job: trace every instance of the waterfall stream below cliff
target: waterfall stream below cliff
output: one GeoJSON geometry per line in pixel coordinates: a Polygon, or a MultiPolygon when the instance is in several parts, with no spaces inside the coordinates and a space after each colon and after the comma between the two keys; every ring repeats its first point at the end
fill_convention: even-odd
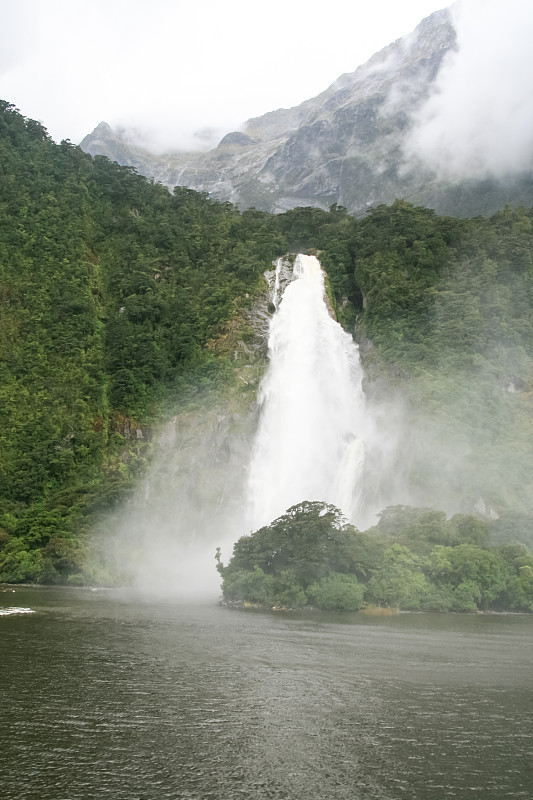
{"type": "Polygon", "coordinates": [[[323,273],[318,258],[298,254],[288,284],[280,279],[281,271],[288,268],[287,262],[279,258],[272,286],[272,302],[276,310],[272,318],[269,335],[269,366],[259,389],[260,418],[249,471],[249,516],[252,529],[269,523],[291,506],[304,500],[323,501],[337,506],[352,521],[357,524],[362,501],[361,480],[365,457],[365,432],[370,425],[362,385],[363,374],[357,344],[332,317],[327,308],[323,273]]]}

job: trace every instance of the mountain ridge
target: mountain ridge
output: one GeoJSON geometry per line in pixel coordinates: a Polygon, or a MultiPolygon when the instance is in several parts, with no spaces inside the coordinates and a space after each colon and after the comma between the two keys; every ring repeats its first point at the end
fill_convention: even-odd
{"type": "Polygon", "coordinates": [[[135,144],[128,131],[114,130],[102,122],[80,144],[90,155],[103,155],[123,165],[133,166],[140,174],[172,188],[178,185],[208,193],[212,198],[279,214],[299,206],[313,206],[325,209],[338,204],[359,216],[370,207],[402,198],[445,214],[461,216],[490,215],[506,204],[533,204],[533,173],[529,172],[505,179],[441,179],[428,168],[407,159],[404,147],[415,124],[414,115],[431,94],[446,55],[458,47],[450,9],[442,9],[423,19],[413,32],[386,46],[353,72],[343,74],[320,94],[290,109],[278,109],[248,120],[239,131],[228,132],[214,148],[205,152],[153,154],[135,144]]]}

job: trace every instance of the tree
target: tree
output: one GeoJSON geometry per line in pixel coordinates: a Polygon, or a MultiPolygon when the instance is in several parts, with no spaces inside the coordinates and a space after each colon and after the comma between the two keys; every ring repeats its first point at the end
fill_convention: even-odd
{"type": "Polygon", "coordinates": [[[505,590],[509,576],[509,572],[501,555],[471,544],[463,544],[456,547],[435,546],[430,556],[429,574],[434,582],[439,586],[448,586],[453,588],[456,596],[472,598],[480,601],[482,606],[486,608],[494,604],[498,600],[505,590]]]}
{"type": "Polygon", "coordinates": [[[338,509],[325,503],[305,501],[292,507],[272,523],[245,537],[241,537],[235,545],[232,558],[227,566],[222,565],[218,554],[218,569],[223,578],[222,589],[224,597],[229,600],[238,599],[270,605],[299,606],[306,604],[311,585],[315,604],[319,607],[360,607],[363,591],[355,575],[346,574],[355,566],[362,568],[360,561],[361,551],[357,546],[357,531],[347,523],[338,509]]]}
{"type": "Polygon", "coordinates": [[[364,587],[357,580],[356,576],[332,572],[319,581],[310,585],[307,590],[307,595],[311,603],[321,610],[330,611],[358,611],[364,604],[364,587]]]}
{"type": "Polygon", "coordinates": [[[430,592],[430,585],[423,571],[427,563],[425,559],[413,553],[404,546],[397,544],[393,544],[385,550],[382,566],[374,572],[367,585],[367,600],[375,604],[411,609],[419,609],[423,607],[430,592]]]}

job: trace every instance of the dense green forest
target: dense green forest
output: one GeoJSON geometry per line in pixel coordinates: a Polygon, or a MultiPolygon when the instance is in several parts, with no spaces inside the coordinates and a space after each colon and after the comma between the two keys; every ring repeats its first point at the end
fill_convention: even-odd
{"type": "MultiPolygon", "coordinates": [[[[449,463],[438,456],[412,466],[412,481],[434,496],[458,497],[457,508],[480,496],[493,513],[487,529],[492,544],[532,545],[533,481],[533,210],[507,207],[490,219],[455,220],[400,201],[373,209],[364,219],[353,218],[342,208],[299,208],[277,216],[251,209],[244,211],[179,186],[173,192],[101,157],[90,157],[68,141],[55,144],[41,124],[23,117],[10,103],[0,103],[0,581],[82,582],[85,549],[95,523],[128,499],[152,458],[155,432],[169,409],[195,402],[204,388],[232,382],[232,349],[216,346],[232,320],[240,320],[265,288],[263,274],[274,258],[287,252],[317,251],[328,275],[338,319],[362,341],[369,393],[377,396],[400,390],[431,453],[435,436],[451,445],[449,463]]],[[[441,544],[437,546],[488,546],[487,542],[441,544]]],[[[518,578],[521,567],[521,553],[513,568],[518,578]]],[[[396,546],[412,548],[406,537],[396,546]]]]}
{"type": "Polygon", "coordinates": [[[127,495],[150,457],[150,434],[164,399],[197,392],[202,385],[224,380],[228,359],[214,357],[205,345],[256,291],[266,265],[287,247],[268,215],[238,210],[186,189],[169,191],[102,157],[91,158],[67,141],[56,146],[40,123],[23,118],[11,105],[2,103],[0,119],[0,316],[0,542],[0,579],[54,581],[79,573],[84,537],[95,520],[127,495]]]}
{"type": "Polygon", "coordinates": [[[326,611],[356,611],[365,606],[437,611],[517,610],[533,612],[533,554],[520,545],[490,546],[489,524],[469,515],[455,515],[448,520],[443,512],[423,508],[391,507],[382,512],[376,526],[364,532],[358,531],[343,518],[339,510],[323,503],[304,502],[287,510],[286,514],[260,530],[237,541],[229,564],[224,566],[217,552],[217,567],[222,577],[223,596],[228,603],[248,603],[265,607],[301,608],[310,605],[326,611]]]}

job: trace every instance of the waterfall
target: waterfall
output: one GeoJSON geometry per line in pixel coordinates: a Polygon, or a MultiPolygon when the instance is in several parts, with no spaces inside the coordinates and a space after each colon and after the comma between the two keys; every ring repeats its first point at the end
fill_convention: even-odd
{"type": "Polygon", "coordinates": [[[277,262],[272,301],[276,310],[272,318],[269,335],[269,366],[259,390],[260,420],[251,460],[248,485],[251,529],[255,529],[269,523],[292,505],[305,500],[329,502],[340,508],[351,521],[357,522],[362,500],[361,481],[365,455],[364,445],[366,416],[359,351],[351,336],[330,316],[325,300],[324,278],[319,261],[313,256],[297,255],[291,279],[283,292],[280,277],[282,259],[277,262]]]}

